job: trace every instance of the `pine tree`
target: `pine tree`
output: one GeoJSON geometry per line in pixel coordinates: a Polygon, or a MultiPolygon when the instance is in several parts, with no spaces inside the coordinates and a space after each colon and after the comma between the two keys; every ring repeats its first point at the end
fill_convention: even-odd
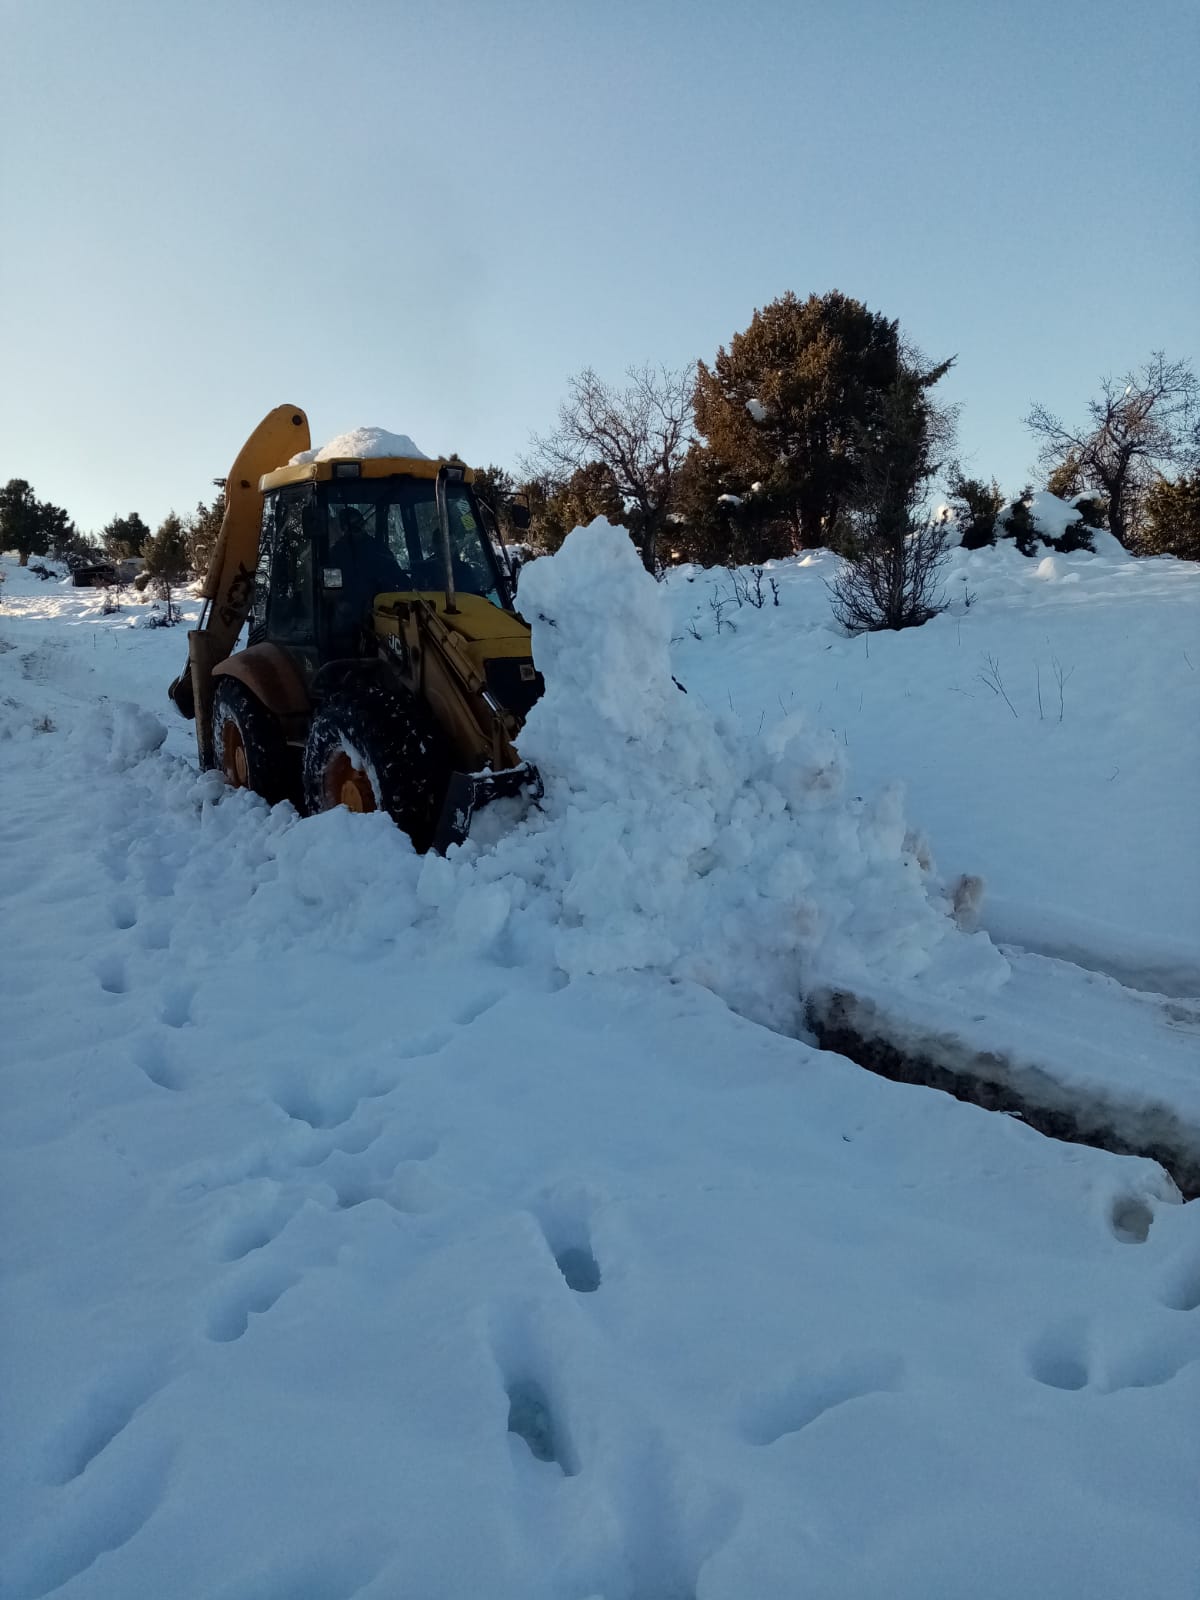
{"type": "Polygon", "coordinates": [[[31,555],[45,555],[50,547],[49,531],[43,516],[43,508],[34,495],[31,486],[26,480],[12,479],[0,491],[0,550],[14,550],[18,552],[20,566],[25,567],[31,555]]]}
{"type": "Polygon", "coordinates": [[[101,537],[106,554],[115,561],[137,558],[143,555],[145,545],[150,536],[150,530],[137,513],[131,513],[124,517],[114,517],[102,530],[101,537]]]}
{"type": "Polygon", "coordinates": [[[185,527],[186,540],[191,571],[198,576],[204,576],[208,571],[219,534],[225,511],[225,496],[223,488],[209,505],[199,501],[195,511],[187,520],[185,527]]]}
{"type": "Polygon", "coordinates": [[[178,620],[178,613],[173,603],[172,588],[186,580],[191,570],[185,529],[181,517],[171,511],[143,547],[145,571],[154,590],[166,602],[168,623],[178,620]]]}

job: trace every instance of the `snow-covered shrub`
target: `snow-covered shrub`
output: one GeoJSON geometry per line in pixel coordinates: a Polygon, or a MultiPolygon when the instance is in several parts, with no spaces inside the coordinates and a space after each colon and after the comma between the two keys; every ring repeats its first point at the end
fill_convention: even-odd
{"type": "Polygon", "coordinates": [[[950,506],[959,534],[959,544],[968,550],[978,549],[995,544],[997,518],[1004,505],[1003,493],[995,479],[990,482],[966,477],[958,473],[950,484],[950,506]]]}
{"type": "Polygon", "coordinates": [[[1028,486],[1018,498],[1002,508],[997,515],[997,531],[1001,537],[1012,539],[1020,553],[1028,557],[1041,554],[1046,548],[1065,554],[1081,550],[1090,552],[1094,550],[1094,529],[1086,523],[1079,507],[1061,500],[1047,491],[1036,492],[1028,486]]]}

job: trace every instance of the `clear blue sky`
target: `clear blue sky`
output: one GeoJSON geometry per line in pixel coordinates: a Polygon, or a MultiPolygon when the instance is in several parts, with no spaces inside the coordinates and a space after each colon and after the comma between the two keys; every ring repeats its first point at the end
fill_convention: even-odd
{"type": "Polygon", "coordinates": [[[303,404],[319,441],[361,423],[410,432],[424,449],[509,465],[554,415],[568,374],[588,364],[616,379],[630,362],[705,359],[779,293],[842,290],[895,318],[930,356],[959,355],[945,392],[962,403],[961,451],[973,468],[1019,488],[1035,452],[1019,421],[1032,398],[1077,415],[1099,380],[1159,348],[1194,359],[1200,348],[1200,213],[1196,97],[1200,42],[1195,0],[1060,0],[774,3],[541,0],[432,4],[255,0],[0,0],[0,482],[21,475],[90,530],[133,508],[154,523],[171,507],[190,510],[272,404],[303,404]]]}

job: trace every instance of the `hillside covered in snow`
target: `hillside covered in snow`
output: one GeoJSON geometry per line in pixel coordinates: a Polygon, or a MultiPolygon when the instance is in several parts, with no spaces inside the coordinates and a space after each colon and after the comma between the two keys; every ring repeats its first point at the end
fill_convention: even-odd
{"type": "Polygon", "coordinates": [[[300,818],[196,772],[192,733],[164,701],[184,654],[183,630],[134,627],[143,607],[103,616],[100,596],[6,565],[0,613],[0,815],[5,881],[2,1350],[7,1368],[0,1481],[0,1588],[16,1600],[198,1596],[222,1600],[389,1600],[398,1594],[607,1600],[1189,1594],[1200,1560],[1194,1493],[1200,1472],[1200,1213],[1154,1161],[1063,1142],[932,1089],[888,1082],[815,1044],[805,1003],[820,988],[849,989],[1034,1070],[1130,1130],[1200,1140],[1199,567],[1100,550],[1027,559],[1006,546],[953,556],[947,612],[918,630],[847,639],[829,621],[829,553],[773,564],[764,592],[751,575],[681,568],[655,586],[621,534],[597,524],[522,573],[520,592],[547,687],[521,742],[547,783],[540,811],[493,808],[463,850],[421,859],[382,815],[300,818]]]}

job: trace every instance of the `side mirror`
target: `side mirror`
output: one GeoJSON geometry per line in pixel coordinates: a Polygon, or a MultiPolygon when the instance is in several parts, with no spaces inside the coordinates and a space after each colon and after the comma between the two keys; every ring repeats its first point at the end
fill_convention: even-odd
{"type": "Polygon", "coordinates": [[[530,508],[525,503],[513,502],[508,507],[508,518],[513,528],[518,531],[526,531],[530,525],[530,508]]]}

